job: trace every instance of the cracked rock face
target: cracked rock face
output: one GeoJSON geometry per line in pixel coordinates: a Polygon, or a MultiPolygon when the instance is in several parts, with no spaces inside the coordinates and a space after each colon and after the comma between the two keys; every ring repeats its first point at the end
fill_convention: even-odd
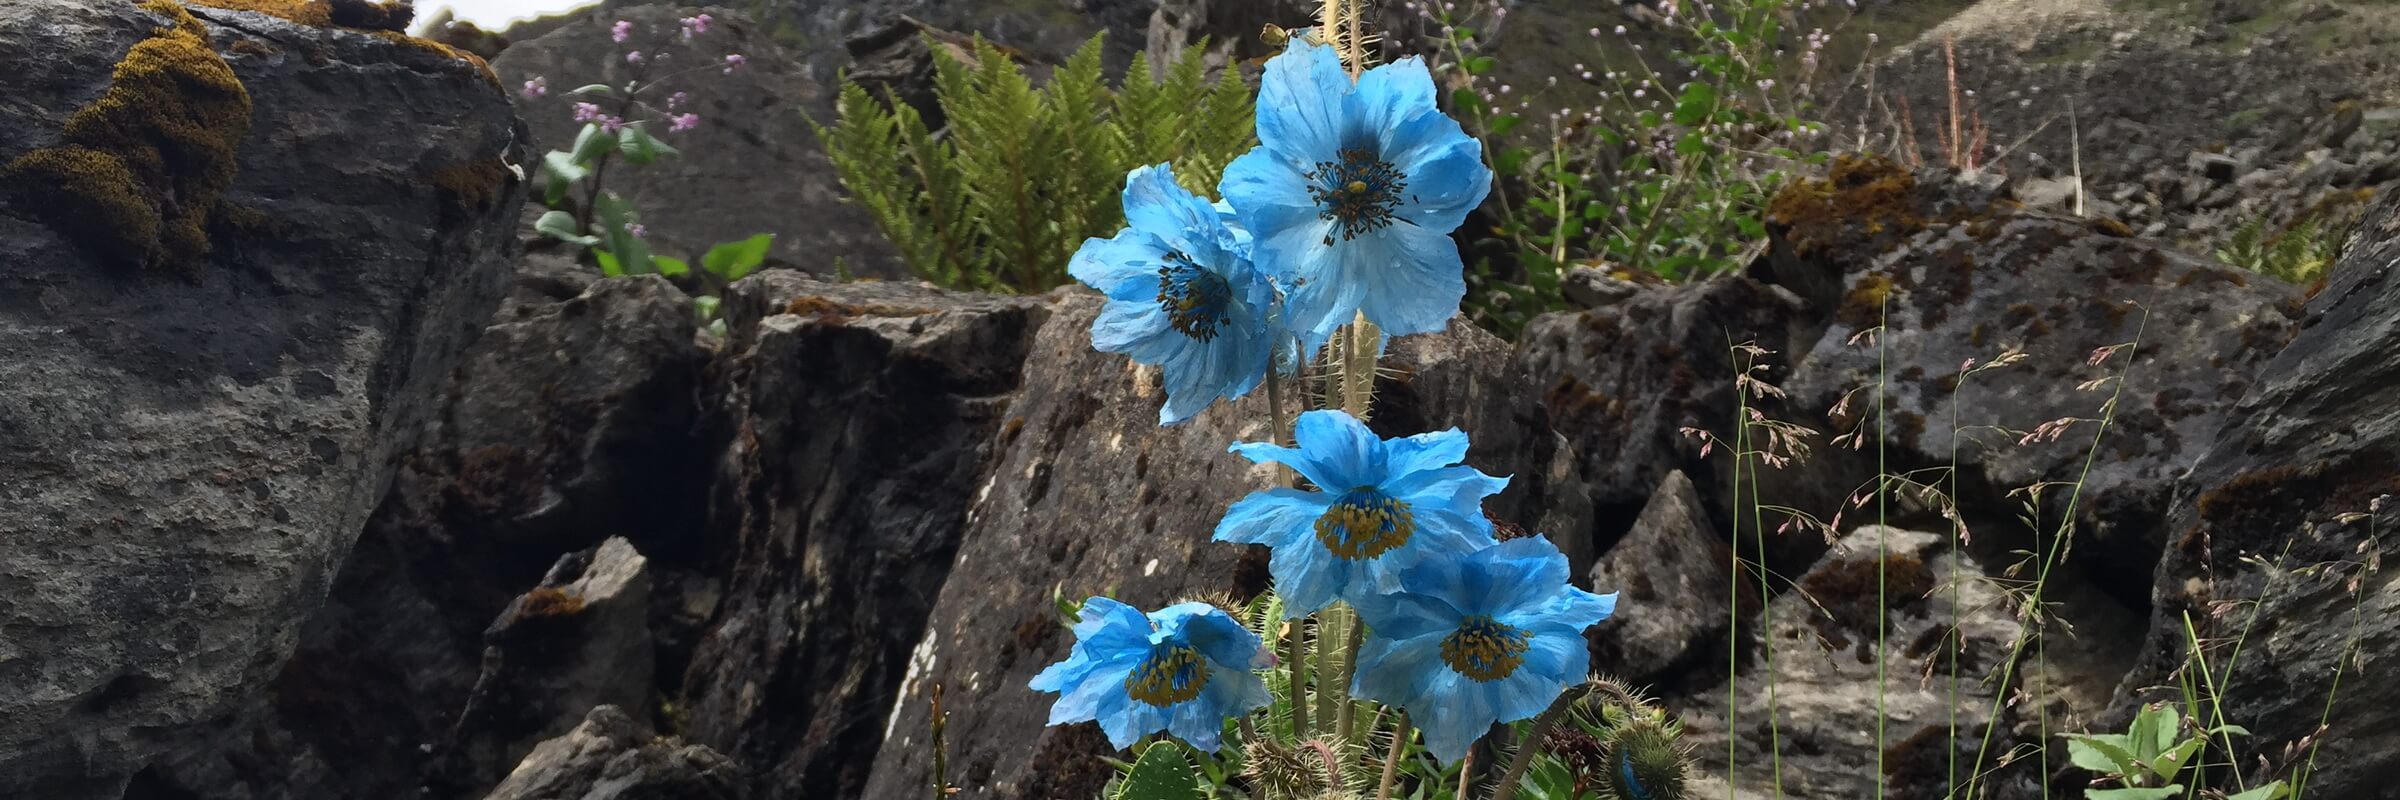
{"type": "Polygon", "coordinates": [[[0,797],[121,797],[126,779],[174,734],[252,691],[282,662],[388,480],[390,458],[503,292],[523,193],[509,165],[525,158],[506,99],[481,66],[419,42],[369,32],[309,26],[260,14],[173,5],[32,0],[0,6],[0,74],[9,75],[0,158],[0,797]]]}

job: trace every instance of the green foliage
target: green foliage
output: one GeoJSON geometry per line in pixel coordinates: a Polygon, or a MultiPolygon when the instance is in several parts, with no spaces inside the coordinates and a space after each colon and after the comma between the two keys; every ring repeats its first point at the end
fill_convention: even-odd
{"type": "Polygon", "coordinates": [[[1109,796],[1113,800],[1204,800],[1207,794],[1194,770],[1179,746],[1168,742],[1156,742],[1146,747],[1109,796]]]}
{"type": "MultiPolygon", "coordinates": [[[[2176,780],[2206,747],[2210,736],[2248,735],[2240,726],[2225,725],[2205,730],[2194,727],[2188,733],[2181,714],[2172,705],[2141,709],[2125,733],[2065,734],[2071,761],[2078,767],[2101,774],[2116,787],[2087,789],[2086,800],[2160,800],[2187,795],[2186,788],[2176,780]]],[[[2280,800],[2290,794],[2289,786],[2279,780],[2228,796],[2228,800],[2280,800]]]]}
{"type": "Polygon", "coordinates": [[[1466,20],[1438,14],[1446,32],[1453,113],[1483,144],[1494,178],[1491,230],[1478,231],[1466,313],[1483,324],[1511,334],[1536,314],[1564,307],[1560,284],[1565,270],[1585,264],[1685,280],[1740,268],[1747,249],[1766,237],[1762,219],[1765,204],[1793,166],[1822,162],[1826,154],[1792,147],[1817,135],[1824,127],[1803,117],[1808,66],[1795,69],[1776,57],[1781,48],[1821,47],[1821,40],[1790,42],[1780,27],[1792,4],[1787,0],[1735,0],[1705,14],[1677,18],[1679,45],[1655,71],[1646,62],[1622,72],[1601,68],[1577,77],[1608,90],[1600,107],[1529,119],[1503,104],[1516,98],[1490,88],[1495,59],[1466,20]]]}
{"type": "Polygon", "coordinates": [[[897,247],[915,274],[940,286],[969,290],[1039,292],[1067,282],[1067,262],[1086,237],[1110,237],[1124,224],[1118,198],[1126,173],[1136,167],[1168,161],[1186,187],[1213,197],[1212,176],[1254,144],[1251,97],[1234,69],[1209,82],[1196,44],[1160,74],[1138,60],[1121,87],[1111,91],[1102,79],[1101,38],[1094,36],[1038,89],[1000,49],[978,40],[972,63],[961,62],[936,45],[936,96],[948,121],[946,131],[932,132],[916,109],[845,81],[834,126],[816,128],[844,186],[897,247]]]}
{"type": "Polygon", "coordinates": [[[2271,229],[2264,214],[2239,227],[2225,247],[2216,252],[2218,259],[2234,266],[2294,283],[2309,283],[2319,278],[2338,257],[2342,246],[2342,226],[2328,223],[2324,216],[2310,215],[2277,229],[2271,229]]]}

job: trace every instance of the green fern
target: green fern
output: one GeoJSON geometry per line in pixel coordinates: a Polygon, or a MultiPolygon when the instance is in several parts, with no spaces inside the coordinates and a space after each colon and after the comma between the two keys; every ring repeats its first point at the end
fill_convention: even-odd
{"type": "Polygon", "coordinates": [[[916,276],[944,287],[1034,293],[1068,282],[1067,263],[1085,238],[1112,236],[1123,224],[1119,195],[1126,172],[1138,166],[1168,161],[1187,188],[1213,198],[1215,178],[1232,159],[1255,145],[1251,95],[1234,69],[1209,82],[1201,57],[1204,43],[1188,49],[1162,71],[1137,62],[1120,88],[1111,91],[1104,79],[1099,36],[1084,44],[1039,90],[1001,49],[977,40],[971,60],[963,63],[936,46],[936,97],[949,121],[947,130],[930,132],[914,109],[844,81],[834,126],[815,128],[843,185],[897,248],[916,276]]]}

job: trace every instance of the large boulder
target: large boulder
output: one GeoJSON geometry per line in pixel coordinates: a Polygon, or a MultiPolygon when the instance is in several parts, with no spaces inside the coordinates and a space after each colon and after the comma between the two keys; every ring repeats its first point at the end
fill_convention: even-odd
{"type": "Polygon", "coordinates": [[[726,302],[731,336],[721,368],[727,379],[721,406],[733,433],[716,466],[714,527],[732,549],[719,567],[723,596],[682,680],[688,736],[741,760],[765,797],[857,797],[866,782],[894,694],[951,568],[994,438],[1015,434],[1001,422],[1035,334],[1050,310],[1037,299],[951,293],[900,283],[820,283],[797,273],[774,271],[741,282],[726,302]]]}
{"type": "MultiPolygon", "coordinates": [[[[454,737],[481,738],[486,729],[459,723],[481,674],[486,629],[565,555],[623,536],[647,557],[662,621],[708,584],[687,578],[709,550],[702,535],[711,449],[699,397],[708,352],[694,341],[695,318],[684,294],[656,276],[611,281],[554,253],[536,252],[523,259],[511,294],[446,384],[438,413],[427,421],[332,585],[330,597],[302,631],[297,652],[262,695],[179,745],[177,755],[142,776],[150,786],[203,798],[467,797],[488,787],[509,764],[471,771],[435,770],[454,737]]],[[[520,699],[527,708],[556,700],[537,693],[520,699]]],[[[671,652],[673,624],[655,630],[671,652]]],[[[571,725],[586,708],[571,708],[562,721],[571,725]]]]}
{"type": "Polygon", "coordinates": [[[2400,374],[2400,268],[2400,195],[2382,200],[2356,230],[2326,289],[2312,300],[2300,334],[2263,368],[2221,432],[2205,441],[2170,517],[2172,540],[2157,569],[2152,591],[2154,615],[2142,659],[2123,681],[2115,720],[2127,719],[2138,702],[2179,699],[2172,673],[2191,664],[2190,634],[2210,643],[2203,654],[2217,683],[2210,692],[2225,720],[2252,732],[2236,741],[2249,784],[2293,776],[2289,746],[2308,754],[2307,788],[2312,797],[2392,797],[2391,776],[2400,766],[2400,697],[2388,675],[2400,653],[2400,582],[2377,568],[2400,547],[2400,420],[2392,412],[2400,374]]]}
{"type": "MultiPolygon", "coordinates": [[[[950,574],[909,658],[899,695],[870,721],[882,742],[866,797],[903,797],[931,784],[928,704],[938,686],[950,711],[946,735],[950,782],[1003,798],[1090,797],[1114,772],[1103,757],[1112,753],[1095,725],[1045,727],[1051,697],[1025,685],[1042,667],[1065,656],[1074,637],[1057,621],[1052,592],[1078,598],[1106,592],[1146,608],[1200,595],[1248,597],[1268,586],[1264,549],[1212,542],[1213,527],[1231,502],[1274,481],[1276,471],[1225,452],[1231,442],[1268,438],[1265,392],[1216,406],[1179,426],[1158,426],[1159,373],[1092,349],[1089,329],[1103,302],[1086,291],[1055,293],[1056,307],[1024,364],[1023,388],[1008,405],[989,468],[974,491],[950,574]]],[[[1588,525],[1571,455],[1523,384],[1504,343],[1462,322],[1439,334],[1395,340],[1386,356],[1373,428],[1387,436],[1458,427],[1473,437],[1467,463],[1514,479],[1486,508],[1493,517],[1553,536],[1589,565],[1589,550],[1578,538],[1588,525]]]]}
{"type": "MultiPolygon", "coordinates": [[[[1808,470],[1770,474],[1785,498],[1821,517],[1843,507],[1843,497],[1870,487],[1880,457],[1892,473],[1958,465],[1948,490],[1972,531],[2021,537],[2019,488],[2059,485],[2041,494],[2045,534],[2073,502],[2078,564],[2097,575],[2147,572],[2166,538],[2163,515],[2177,481],[2252,382],[2252,375],[2296,332],[2300,290],[2134,237],[2116,222],[2017,211],[2005,188],[1932,171],[1914,172],[1874,159],[1842,159],[1824,180],[1797,183],[1779,195],[1770,211],[1770,272],[1817,302],[1824,333],[1799,348],[1786,388],[1789,416],[1831,437],[1863,429],[1867,446],[1830,446],[1808,470]],[[1969,376],[1961,370],[2014,358],[2013,363],[1969,376]],[[1883,452],[1872,446],[1878,424],[1886,425],[1883,452]],[[1885,418],[1873,413],[1878,390],[1888,404],[1885,418]]],[[[2119,593],[2127,605],[2141,605],[2139,590],[2119,593]]]]}
{"type": "Polygon", "coordinates": [[[507,284],[523,192],[514,166],[528,161],[505,96],[480,63],[421,40],[268,15],[161,3],[27,1],[0,6],[0,73],[9,76],[0,152],[0,418],[0,626],[0,783],[0,797],[119,798],[130,775],[176,736],[254,692],[279,669],[391,476],[392,465],[507,284]]]}
{"type": "Polygon", "coordinates": [[[575,120],[574,103],[595,101],[614,113],[614,99],[570,94],[574,88],[592,84],[619,86],[641,75],[666,74],[643,95],[648,104],[663,109],[675,92],[688,96],[673,112],[698,114],[697,127],[681,132],[652,121],[653,130],[683,152],[642,167],[617,162],[605,173],[606,185],[633,203],[660,254],[697,260],[711,245],[764,233],[776,234],[773,261],[828,275],[840,270],[859,276],[890,277],[904,274],[896,253],[865,212],[849,202],[810,124],[832,124],[831,74],[813,77],[779,48],[764,28],[740,13],[721,8],[689,9],[668,4],[587,10],[542,36],[510,45],[494,63],[543,151],[570,149],[584,123],[575,120]],[[702,12],[716,20],[707,32],[684,39],[678,20],[702,12]],[[521,84],[539,77],[550,87],[543,96],[526,97],[521,84]],[[631,25],[631,37],[624,43],[613,42],[613,28],[620,20],[631,25]],[[718,67],[729,53],[744,56],[744,64],[730,72],[718,67]],[[642,52],[642,62],[628,63],[627,52],[642,52]]]}

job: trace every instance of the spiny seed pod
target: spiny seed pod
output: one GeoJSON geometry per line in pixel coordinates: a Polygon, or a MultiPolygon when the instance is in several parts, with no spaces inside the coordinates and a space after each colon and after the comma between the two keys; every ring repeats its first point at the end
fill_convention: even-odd
{"type": "Polygon", "coordinates": [[[1607,763],[1605,747],[1601,737],[1579,725],[1569,723],[1553,731],[1545,742],[1545,748],[1567,768],[1580,786],[1601,786],[1607,763]]]}
{"type": "Polygon", "coordinates": [[[1315,753],[1308,753],[1269,739],[1262,738],[1247,744],[1244,753],[1244,773],[1257,788],[1260,797],[1275,800],[1306,797],[1328,789],[1322,764],[1315,753]]]}
{"type": "Polygon", "coordinates": [[[1611,731],[1602,742],[1604,766],[1599,782],[1607,796],[1620,800],[1683,800],[1689,761],[1678,742],[1674,726],[1647,719],[1629,719],[1611,731]]]}

